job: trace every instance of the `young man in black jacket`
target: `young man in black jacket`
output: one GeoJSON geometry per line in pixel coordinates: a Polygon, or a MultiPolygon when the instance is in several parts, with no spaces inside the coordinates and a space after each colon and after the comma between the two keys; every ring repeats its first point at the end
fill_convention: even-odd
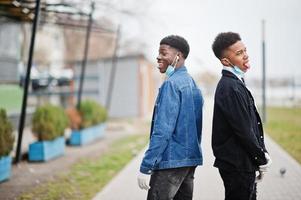
{"type": "Polygon", "coordinates": [[[246,87],[244,81],[244,75],[250,67],[245,45],[242,42],[239,34],[231,32],[221,33],[216,37],[212,47],[215,56],[220,60],[223,65],[222,76],[217,86],[215,94],[212,134],[212,147],[215,158],[214,166],[218,168],[225,187],[225,200],[256,200],[256,182],[262,179],[264,173],[271,164],[271,159],[265,147],[263,133],[262,123],[260,117],[254,104],[254,100],[251,93],[246,87]],[[256,178],[256,171],[259,171],[259,175],[256,178]]]}

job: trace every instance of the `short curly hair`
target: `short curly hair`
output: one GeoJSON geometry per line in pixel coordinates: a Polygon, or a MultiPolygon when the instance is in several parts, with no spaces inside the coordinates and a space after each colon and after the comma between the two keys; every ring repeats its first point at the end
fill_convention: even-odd
{"type": "Polygon", "coordinates": [[[230,32],[222,32],[217,35],[212,45],[212,49],[214,53],[217,58],[221,59],[223,55],[223,51],[238,41],[241,41],[241,38],[239,34],[238,33],[230,32]]]}
{"type": "Polygon", "coordinates": [[[160,41],[160,45],[164,45],[162,44],[168,45],[180,51],[183,55],[185,59],[187,58],[189,53],[190,49],[188,42],[182,37],[177,35],[170,35],[166,37],[165,37],[160,41]]]}

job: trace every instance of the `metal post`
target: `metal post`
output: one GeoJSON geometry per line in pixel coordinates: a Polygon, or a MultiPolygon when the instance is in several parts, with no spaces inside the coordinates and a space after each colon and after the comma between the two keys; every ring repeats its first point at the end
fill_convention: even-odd
{"type": "Polygon", "coordinates": [[[24,91],[22,105],[21,113],[18,130],[18,137],[16,154],[15,161],[17,164],[21,159],[21,150],[22,142],[23,132],[26,116],[27,99],[28,93],[28,88],[30,80],[30,76],[32,63],[34,49],[36,30],[38,25],[38,21],[40,6],[40,0],[36,0],[35,15],[33,22],[31,39],[29,52],[29,56],[27,66],[26,76],[25,78],[24,91]]]}
{"type": "Polygon", "coordinates": [[[95,4],[93,0],[91,3],[91,10],[89,16],[89,20],[87,28],[85,41],[84,56],[82,63],[82,65],[80,79],[78,94],[77,105],[78,109],[80,107],[82,95],[83,85],[84,81],[85,73],[86,66],[88,53],[89,47],[89,42],[91,30],[93,19],[93,13],[95,8],[95,4]]]}
{"type": "Polygon", "coordinates": [[[295,77],[293,74],[292,81],[292,106],[295,107],[295,98],[296,84],[295,77]]]}
{"type": "Polygon", "coordinates": [[[262,20],[262,114],[263,122],[266,122],[266,70],[265,53],[265,20],[262,20]]]}
{"type": "Polygon", "coordinates": [[[106,107],[109,113],[111,102],[114,86],[116,71],[117,64],[118,58],[118,54],[117,56],[119,46],[120,30],[120,26],[119,24],[117,30],[116,35],[115,46],[114,53],[112,59],[112,69],[111,69],[109,82],[107,90],[106,107]]]}

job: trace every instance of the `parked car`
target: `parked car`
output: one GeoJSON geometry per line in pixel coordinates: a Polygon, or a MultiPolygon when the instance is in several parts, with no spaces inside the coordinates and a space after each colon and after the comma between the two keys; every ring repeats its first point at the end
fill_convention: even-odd
{"type": "MultiPolygon", "coordinates": [[[[62,86],[69,85],[70,83],[73,78],[73,71],[70,69],[53,69],[48,72],[49,71],[44,71],[40,72],[35,68],[37,67],[32,67],[31,72],[31,86],[33,91],[35,91],[41,89],[45,89],[51,86],[62,86]]],[[[24,87],[25,81],[25,74],[22,74],[20,78],[20,86],[24,87]]]]}

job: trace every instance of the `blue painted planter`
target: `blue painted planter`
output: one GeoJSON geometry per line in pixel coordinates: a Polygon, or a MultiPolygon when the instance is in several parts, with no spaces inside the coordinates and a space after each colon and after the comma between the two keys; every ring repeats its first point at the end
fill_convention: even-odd
{"type": "Polygon", "coordinates": [[[69,144],[71,145],[78,146],[87,144],[92,142],[96,140],[97,139],[101,138],[104,136],[105,128],[106,127],[105,123],[103,123],[101,124],[87,128],[80,130],[73,130],[70,137],[69,144]]]}
{"type": "Polygon", "coordinates": [[[47,141],[35,142],[29,145],[29,161],[47,161],[54,158],[64,155],[65,149],[65,141],[64,137],[59,137],[54,140],[50,141],[47,141]]]}
{"type": "Polygon", "coordinates": [[[2,156],[4,157],[0,157],[0,182],[5,181],[3,180],[8,180],[10,178],[11,172],[11,166],[12,160],[10,156],[2,156]]]}

